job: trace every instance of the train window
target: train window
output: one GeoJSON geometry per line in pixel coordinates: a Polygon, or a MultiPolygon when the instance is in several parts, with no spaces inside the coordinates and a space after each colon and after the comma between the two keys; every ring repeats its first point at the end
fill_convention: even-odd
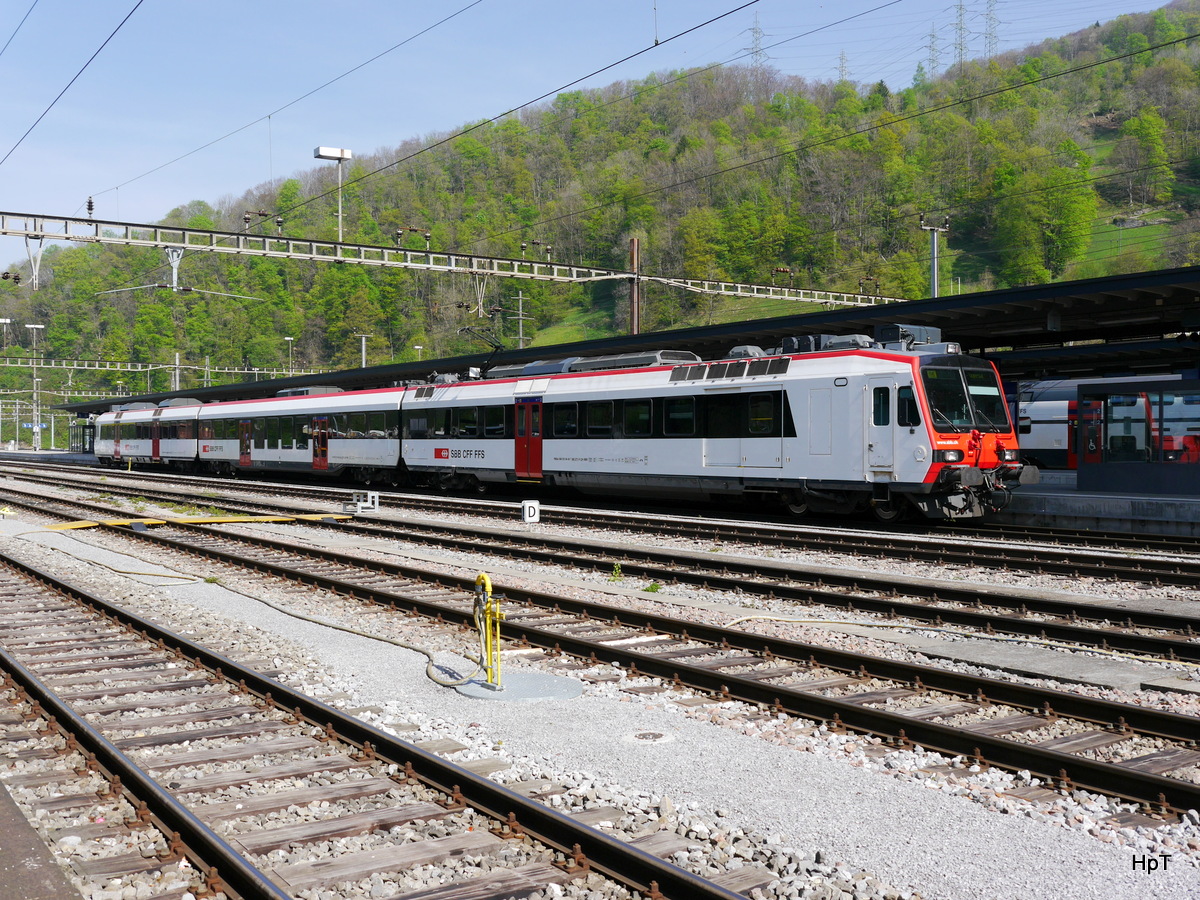
{"type": "Polygon", "coordinates": [[[574,437],[578,435],[578,405],[574,403],[558,403],[553,405],[552,420],[552,437],[574,437]]]}
{"type": "Polygon", "coordinates": [[[457,437],[478,437],[478,414],[477,407],[463,407],[453,410],[453,424],[452,433],[457,437]]]}
{"type": "Polygon", "coordinates": [[[690,436],[695,434],[695,399],[691,397],[666,398],[663,402],[663,434],[669,436],[690,436]]]}
{"type": "Polygon", "coordinates": [[[625,437],[647,436],[651,435],[652,411],[652,400],[625,400],[623,404],[623,429],[625,437]]]}
{"type": "Polygon", "coordinates": [[[727,369],[724,377],[732,378],[744,375],[746,370],[746,364],[743,360],[738,362],[732,362],[727,364],[727,369]]]}
{"type": "Polygon", "coordinates": [[[428,437],[428,420],[425,409],[416,412],[404,411],[403,416],[403,439],[424,439],[428,437]]]}
{"type": "Polygon", "coordinates": [[[1195,394],[1187,394],[1181,395],[1181,400],[1184,405],[1200,405],[1200,393],[1195,394]]]}
{"type": "Polygon", "coordinates": [[[612,433],[614,414],[613,401],[592,401],[587,404],[587,430],[588,436],[608,436],[612,433]]]}
{"type": "Polygon", "coordinates": [[[688,367],[684,366],[677,366],[672,369],[671,375],[669,380],[672,382],[678,382],[686,379],[688,371],[688,367]]]}
{"type": "Polygon", "coordinates": [[[903,427],[915,427],[921,424],[919,409],[915,397],[913,386],[902,386],[897,389],[897,423],[903,427]]]}
{"type": "Polygon", "coordinates": [[[293,448],[294,440],[294,425],[292,417],[288,416],[279,418],[279,448],[285,450],[289,450],[293,448]]]}
{"type": "Polygon", "coordinates": [[[267,449],[279,449],[280,443],[280,422],[279,417],[270,417],[266,419],[266,443],[267,449]]]}
{"type": "Polygon", "coordinates": [[[447,437],[448,429],[449,410],[445,409],[433,409],[428,411],[427,416],[429,424],[429,437],[447,437]]]}
{"type": "Polygon", "coordinates": [[[771,393],[752,394],[748,399],[748,418],[749,434],[753,436],[778,436],[777,419],[778,406],[776,399],[778,395],[771,393]]]}
{"type": "Polygon", "coordinates": [[[968,391],[975,414],[975,425],[985,431],[1001,432],[1009,430],[1009,423],[1005,398],[994,373],[989,369],[963,369],[968,391]]]}
{"type": "Polygon", "coordinates": [[[484,408],[483,418],[484,428],[484,436],[491,438],[504,438],[511,435],[511,421],[510,406],[490,406],[484,408]]]}
{"type": "Polygon", "coordinates": [[[366,437],[367,427],[367,414],[364,412],[355,412],[348,415],[348,429],[346,435],[347,438],[361,439],[366,437]]]}
{"type": "Polygon", "coordinates": [[[703,380],[706,376],[707,370],[707,366],[703,365],[689,367],[687,380],[703,380]]]}
{"type": "Polygon", "coordinates": [[[748,365],[747,374],[750,376],[760,376],[768,373],[771,360],[760,359],[750,361],[748,365]]]}
{"type": "Polygon", "coordinates": [[[540,403],[538,404],[531,404],[531,428],[530,435],[535,437],[541,436],[541,419],[542,407],[540,403]]]}
{"type": "Polygon", "coordinates": [[[1108,398],[1108,405],[1113,406],[1121,407],[1128,406],[1135,406],[1138,398],[1134,395],[1113,395],[1108,398]]]}
{"type": "Polygon", "coordinates": [[[872,394],[872,424],[876,426],[886,426],[890,424],[890,389],[886,387],[874,387],[872,394]]]}
{"type": "Polygon", "coordinates": [[[266,420],[263,418],[255,418],[252,424],[253,446],[257,449],[264,449],[266,444],[266,420]]]}
{"type": "Polygon", "coordinates": [[[783,374],[787,373],[790,362],[790,357],[780,357],[769,361],[769,365],[767,374],[773,375],[778,374],[783,374]]]}
{"type": "Polygon", "coordinates": [[[305,418],[297,417],[294,421],[294,427],[293,432],[295,449],[302,450],[307,450],[309,446],[310,422],[305,418]]]}
{"type": "Polygon", "coordinates": [[[382,411],[372,412],[367,414],[367,426],[366,437],[373,439],[382,439],[386,437],[386,428],[385,413],[382,411]]]}
{"type": "Polygon", "coordinates": [[[517,408],[516,421],[516,436],[520,438],[526,437],[527,433],[527,418],[524,412],[525,406],[517,408]]]}
{"type": "Polygon", "coordinates": [[[742,436],[743,428],[742,422],[744,405],[742,396],[737,394],[712,396],[705,398],[705,436],[711,438],[736,438],[742,436]]]}
{"type": "Polygon", "coordinates": [[[384,414],[386,438],[395,440],[399,433],[399,410],[387,410],[384,414]]]}
{"type": "Polygon", "coordinates": [[[337,414],[333,414],[328,417],[329,423],[329,438],[342,438],[346,436],[347,430],[347,415],[342,412],[337,414]]]}

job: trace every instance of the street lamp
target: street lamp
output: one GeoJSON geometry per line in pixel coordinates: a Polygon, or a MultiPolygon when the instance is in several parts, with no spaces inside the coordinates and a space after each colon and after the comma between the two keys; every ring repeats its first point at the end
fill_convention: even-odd
{"type": "Polygon", "coordinates": [[[284,339],[287,343],[288,351],[288,369],[289,375],[293,373],[293,351],[294,337],[289,336],[285,336],[284,339]]]}
{"type": "Polygon", "coordinates": [[[338,242],[341,243],[343,239],[342,190],[342,163],[346,160],[352,158],[352,151],[348,149],[325,147],[317,147],[314,151],[314,158],[328,160],[333,160],[337,162],[338,176],[338,242]]]}
{"type": "Polygon", "coordinates": [[[414,345],[414,349],[417,351],[418,357],[419,362],[422,358],[422,352],[424,348],[423,345],[414,345]]]}
{"type": "Polygon", "coordinates": [[[361,338],[361,367],[366,369],[367,361],[366,348],[367,338],[374,336],[371,334],[358,333],[355,335],[361,338]]]}
{"type": "Polygon", "coordinates": [[[31,344],[36,356],[37,342],[37,338],[40,330],[43,330],[46,326],[38,324],[26,324],[25,327],[30,330],[31,344]]]}
{"type": "Polygon", "coordinates": [[[12,324],[13,319],[7,318],[0,318],[0,325],[3,329],[3,349],[7,351],[8,329],[9,324],[12,324]]]}

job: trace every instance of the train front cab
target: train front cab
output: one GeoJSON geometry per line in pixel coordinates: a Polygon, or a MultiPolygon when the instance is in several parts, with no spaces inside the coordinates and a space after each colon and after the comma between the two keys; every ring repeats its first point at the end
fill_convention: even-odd
{"type": "Polygon", "coordinates": [[[991,362],[961,355],[933,355],[920,358],[918,367],[922,409],[933,444],[923,490],[908,495],[913,504],[930,518],[953,518],[976,517],[1006,506],[1011,490],[1019,484],[1034,484],[1040,479],[1037,468],[1020,463],[1020,451],[999,377],[991,362]]]}

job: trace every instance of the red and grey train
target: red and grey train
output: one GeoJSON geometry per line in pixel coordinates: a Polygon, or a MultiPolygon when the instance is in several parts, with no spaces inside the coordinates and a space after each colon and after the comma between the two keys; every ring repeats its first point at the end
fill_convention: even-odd
{"type": "Polygon", "coordinates": [[[1081,463],[1134,462],[1200,463],[1200,392],[1180,389],[1181,375],[1165,374],[1128,379],[1123,377],[1047,380],[1018,384],[1014,399],[1023,460],[1040,468],[1076,470],[1081,463]],[[1103,399],[1079,399],[1081,387],[1103,399]],[[1118,394],[1106,389],[1115,382],[1124,385],[1118,394]]]}
{"type": "Polygon", "coordinates": [[[913,329],[890,325],[878,342],[862,335],[791,337],[772,350],[739,346],[724,359],[706,360],[679,350],[543,361],[493,369],[484,377],[438,377],[434,382],[349,392],[313,388],[305,395],[215,403],[181,400],[120,406],[97,417],[95,449],[103,464],[156,464],[220,474],[270,470],[349,476],[360,481],[482,490],[493,484],[529,483],[616,495],[699,498],[767,496],[781,500],[795,513],[872,511],[885,522],[915,511],[933,519],[979,517],[1004,505],[1014,485],[1036,481],[1037,469],[1023,464],[998,374],[990,362],[961,354],[953,343],[914,343],[913,329]]]}

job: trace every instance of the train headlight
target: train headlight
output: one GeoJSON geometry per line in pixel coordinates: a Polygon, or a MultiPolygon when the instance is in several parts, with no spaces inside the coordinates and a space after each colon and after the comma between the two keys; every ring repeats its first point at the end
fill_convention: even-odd
{"type": "Polygon", "coordinates": [[[1007,448],[998,450],[998,456],[1001,462],[1019,462],[1019,450],[1016,448],[1007,448]]]}
{"type": "Polygon", "coordinates": [[[964,455],[962,450],[956,449],[951,450],[938,450],[933,453],[934,462],[953,463],[958,463],[963,461],[964,455]]]}

